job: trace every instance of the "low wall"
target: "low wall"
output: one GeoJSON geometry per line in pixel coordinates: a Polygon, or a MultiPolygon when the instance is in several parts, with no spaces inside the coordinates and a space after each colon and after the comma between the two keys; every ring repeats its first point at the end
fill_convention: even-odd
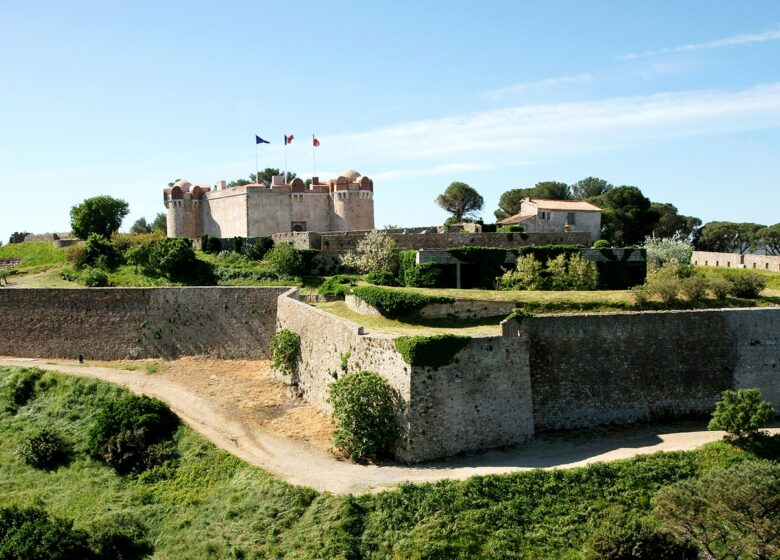
{"type": "Polygon", "coordinates": [[[87,359],[174,358],[185,355],[206,355],[228,359],[260,359],[269,357],[267,350],[275,329],[275,317],[278,295],[289,288],[199,287],[180,288],[17,289],[0,291],[0,355],[27,357],[73,358],[82,353],[87,359]]]}
{"type": "Polygon", "coordinates": [[[699,266],[711,266],[776,271],[780,272],[780,256],[751,254],[723,253],[714,252],[694,251],[691,258],[692,264],[699,266]]]}
{"type": "MultiPolygon", "coordinates": [[[[428,304],[417,311],[414,315],[425,318],[440,318],[455,317],[463,319],[472,319],[505,316],[509,315],[518,305],[513,302],[497,301],[457,300],[452,303],[436,303],[428,304]]],[[[375,316],[381,316],[380,312],[374,307],[353,294],[347,294],[345,298],[345,305],[351,310],[364,315],[375,316]]]]}

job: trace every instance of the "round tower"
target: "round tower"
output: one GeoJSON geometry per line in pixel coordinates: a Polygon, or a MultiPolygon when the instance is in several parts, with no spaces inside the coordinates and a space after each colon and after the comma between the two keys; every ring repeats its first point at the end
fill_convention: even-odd
{"type": "Polygon", "coordinates": [[[333,202],[333,230],[338,231],[370,230],[374,228],[373,183],[368,177],[361,176],[356,170],[346,170],[334,181],[333,202]]]}

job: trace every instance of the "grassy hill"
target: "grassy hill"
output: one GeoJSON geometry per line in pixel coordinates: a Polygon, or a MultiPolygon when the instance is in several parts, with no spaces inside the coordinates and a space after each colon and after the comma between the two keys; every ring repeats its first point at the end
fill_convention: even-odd
{"type": "Polygon", "coordinates": [[[128,515],[146,525],[155,550],[154,558],[314,558],[373,559],[396,558],[428,559],[473,558],[585,558],[584,542],[610,512],[645,515],[651,508],[653,494],[662,486],[760,455],[778,459],[777,441],[756,451],[744,451],[721,441],[693,452],[664,453],[571,470],[527,472],[417,485],[407,484],[372,496],[337,496],[287,484],[218,449],[186,427],[180,427],[173,438],[180,456],[178,466],[163,473],[122,476],[86,454],[86,436],[102,404],[127,394],[124,389],[105,383],[53,373],[43,373],[30,400],[15,411],[8,405],[10,392],[20,378],[20,368],[0,368],[0,489],[3,505],[42,506],[51,514],[74,520],[77,528],[94,527],[119,514],[128,515]],[[75,455],[70,463],[53,471],[40,471],[26,465],[15,452],[23,438],[39,427],[55,427],[73,443],[75,455]]]}

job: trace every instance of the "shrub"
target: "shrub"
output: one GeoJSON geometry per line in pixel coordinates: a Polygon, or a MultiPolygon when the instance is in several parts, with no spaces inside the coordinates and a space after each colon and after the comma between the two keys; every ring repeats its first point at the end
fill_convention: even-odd
{"type": "Polygon", "coordinates": [[[645,285],[646,290],[649,294],[657,296],[667,305],[672,304],[677,301],[681,289],[680,266],[678,262],[674,260],[670,260],[665,263],[659,268],[654,270],[649,273],[645,285]]]}
{"type": "Polygon", "coordinates": [[[720,299],[724,299],[733,293],[733,284],[722,276],[714,276],[709,279],[709,289],[716,298],[720,299]]]}
{"type": "Polygon", "coordinates": [[[519,256],[516,263],[515,270],[506,272],[500,279],[500,287],[504,290],[541,290],[544,286],[544,281],[542,275],[542,264],[531,254],[527,255],[519,256]]]}
{"type": "Polygon", "coordinates": [[[321,252],[316,249],[297,249],[297,250],[301,256],[302,265],[301,266],[301,275],[311,275],[315,267],[315,260],[316,256],[321,252]]]}
{"type": "Polygon", "coordinates": [[[593,243],[592,247],[598,249],[607,248],[611,248],[612,244],[608,241],[604,239],[599,239],[593,243]]]}
{"type": "Polygon", "coordinates": [[[567,268],[567,260],[565,254],[558,254],[555,258],[548,260],[545,271],[547,276],[545,284],[545,288],[558,291],[570,289],[567,268]]]}
{"type": "Polygon", "coordinates": [[[126,201],[108,196],[99,196],[86,199],[80,204],[72,207],[70,211],[72,233],[79,239],[87,239],[90,234],[97,234],[108,238],[119,229],[123,219],[129,212],[129,207],[126,201]]]}
{"type": "Polygon", "coordinates": [[[629,511],[613,511],[608,514],[586,541],[585,547],[587,560],[684,560],[696,557],[696,549],[676,541],[673,537],[658,530],[658,522],[650,516],[641,516],[629,511]]]}
{"type": "Polygon", "coordinates": [[[398,397],[395,391],[387,381],[374,372],[364,371],[345,375],[329,386],[328,394],[329,401],[333,407],[333,417],[337,427],[333,435],[333,444],[355,461],[380,457],[388,451],[399,437],[399,430],[395,420],[398,397]]]}
{"type": "Polygon", "coordinates": [[[86,268],[77,278],[78,282],[87,287],[105,287],[109,286],[109,280],[107,275],[104,271],[97,268],[86,268]]]}
{"type": "Polygon", "coordinates": [[[657,238],[647,237],[644,242],[643,246],[646,250],[647,262],[649,266],[657,268],[672,260],[680,264],[689,264],[691,260],[693,249],[691,243],[688,241],[671,238],[657,238]]]}
{"type": "Polygon", "coordinates": [[[92,233],[88,237],[84,246],[84,253],[82,266],[87,265],[102,268],[114,268],[122,263],[123,258],[121,254],[110,240],[98,234],[92,233]]]}
{"type": "Polygon", "coordinates": [[[455,359],[456,354],[470,342],[470,337],[448,334],[429,336],[405,336],[397,337],[394,341],[395,348],[401,355],[405,362],[413,366],[437,368],[451,364],[455,359]]]}
{"type": "Polygon", "coordinates": [[[732,292],[736,297],[753,299],[758,297],[761,292],[766,288],[766,282],[765,278],[758,274],[750,271],[732,274],[727,276],[727,280],[732,284],[732,292]]]}
{"type": "Polygon", "coordinates": [[[207,240],[206,247],[206,252],[211,254],[215,254],[219,253],[222,249],[222,241],[220,238],[214,237],[209,236],[207,240]]]}
{"type": "Polygon", "coordinates": [[[86,247],[84,243],[80,242],[66,248],[65,253],[66,260],[70,263],[77,269],[79,269],[86,266],[86,247]]]}
{"type": "Polygon", "coordinates": [[[709,288],[709,282],[702,274],[695,273],[690,276],[681,280],[680,284],[680,288],[682,292],[690,301],[695,303],[703,301],[706,297],[707,292],[709,288]]]}
{"type": "Polygon", "coordinates": [[[298,334],[283,328],[275,334],[271,341],[272,361],[272,368],[285,375],[291,376],[295,373],[300,355],[300,337],[298,334]]]}
{"type": "Polygon", "coordinates": [[[773,407],[769,402],[762,400],[760,389],[741,389],[737,391],[727,390],[722,393],[722,399],[717,403],[711,419],[708,425],[708,430],[724,430],[732,437],[739,439],[749,437],[756,434],[761,427],[775,418],[775,412],[773,407]]]}
{"type": "Polygon", "coordinates": [[[7,386],[8,398],[6,405],[7,410],[12,412],[25,405],[32,399],[35,394],[37,384],[45,372],[37,368],[21,368],[16,375],[12,377],[7,386]]]}
{"type": "Polygon", "coordinates": [[[338,275],[326,278],[319,288],[318,293],[323,296],[339,297],[342,298],[347,294],[352,287],[356,286],[360,277],[355,275],[338,275]]]}
{"type": "Polygon", "coordinates": [[[239,236],[236,236],[231,239],[230,245],[231,243],[231,251],[240,254],[244,254],[244,245],[245,239],[239,236]]]}
{"type": "Polygon", "coordinates": [[[122,474],[141,471],[151,466],[145,457],[150,447],[169,439],[178,427],[179,423],[178,419],[163,402],[144,396],[129,395],[119,399],[106,402],[96,417],[95,423],[89,433],[88,448],[92,455],[103,460],[122,474]]]}
{"type": "Polygon", "coordinates": [[[417,251],[413,250],[399,252],[399,276],[400,284],[410,287],[432,288],[439,285],[441,270],[439,266],[434,263],[423,263],[418,265],[416,262],[416,255],[417,251]]]}
{"type": "Polygon", "coordinates": [[[363,274],[384,270],[393,273],[398,270],[398,249],[396,241],[381,230],[373,230],[359,240],[354,251],[347,251],[340,259],[342,265],[363,274]]]}
{"type": "Polygon", "coordinates": [[[58,432],[48,428],[44,428],[23,439],[17,451],[26,464],[38,469],[45,469],[49,470],[54,469],[67,461],[70,453],[70,448],[58,432]]]}
{"type": "Polygon", "coordinates": [[[274,246],[265,256],[264,261],[269,267],[280,275],[288,277],[293,277],[300,276],[303,272],[304,262],[301,254],[291,243],[282,243],[274,246]]]}
{"type": "Polygon", "coordinates": [[[259,261],[263,259],[268,252],[274,247],[274,240],[270,237],[259,237],[251,244],[246,244],[244,252],[247,257],[252,260],[259,261]]]}
{"type": "Polygon", "coordinates": [[[44,510],[37,508],[21,508],[13,506],[0,508],[0,560],[78,560],[95,558],[88,545],[88,536],[86,532],[73,529],[72,521],[49,516],[44,510]]]}
{"type": "Polygon", "coordinates": [[[598,287],[599,281],[599,275],[597,267],[594,262],[584,258],[581,254],[576,253],[569,256],[567,271],[567,279],[571,290],[594,290],[598,287]]]}
{"type": "Polygon", "coordinates": [[[385,270],[381,270],[379,271],[375,271],[368,274],[365,279],[368,282],[375,285],[386,286],[398,286],[399,284],[394,274],[389,271],[385,270]]]}
{"type": "Polygon", "coordinates": [[[139,560],[153,553],[154,549],[147,537],[148,530],[144,524],[132,515],[120,513],[99,520],[88,528],[88,542],[98,558],[108,560],[139,560]]]}
{"type": "Polygon", "coordinates": [[[355,295],[378,310],[383,315],[389,317],[397,317],[407,315],[430,303],[454,303],[452,298],[407,292],[374,286],[357,286],[352,290],[355,295]]]}
{"type": "Polygon", "coordinates": [[[189,240],[181,238],[169,238],[157,243],[152,244],[151,261],[155,269],[164,275],[170,277],[184,275],[192,270],[197,265],[197,258],[189,240]]]}
{"type": "Polygon", "coordinates": [[[537,260],[541,262],[543,266],[546,265],[547,261],[556,257],[560,254],[564,254],[569,255],[579,253],[583,246],[579,245],[552,245],[548,245],[534,246],[534,245],[517,248],[513,250],[520,256],[533,255],[537,260]]]}
{"type": "Polygon", "coordinates": [[[155,231],[154,232],[144,233],[116,233],[111,236],[111,242],[120,253],[124,254],[132,248],[145,243],[161,241],[167,237],[163,231],[155,231]]]}

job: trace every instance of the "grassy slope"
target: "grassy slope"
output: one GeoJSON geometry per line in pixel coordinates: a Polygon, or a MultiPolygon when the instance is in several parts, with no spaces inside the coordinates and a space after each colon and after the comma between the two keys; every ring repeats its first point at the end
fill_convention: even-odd
{"type": "Polygon", "coordinates": [[[29,241],[23,243],[3,245],[0,249],[0,258],[21,258],[22,262],[18,266],[19,269],[27,269],[44,266],[50,266],[61,265],[65,263],[65,249],[54,248],[51,242],[41,241],[29,241]]]}
{"type": "MultiPolygon", "coordinates": [[[[184,426],[175,435],[182,460],[172,477],[155,481],[123,478],[82,453],[86,435],[99,403],[123,394],[124,390],[106,383],[49,373],[43,378],[56,381],[15,414],[0,412],[0,493],[3,503],[44,505],[52,514],[73,518],[78,526],[86,526],[116,512],[130,513],[146,522],[156,549],[155,558],[507,558],[582,558],[582,544],[607,509],[621,506],[635,511],[650,511],[652,494],[663,485],[754,456],[724,443],[711,444],[697,451],[640,456],[636,459],[564,471],[536,471],[419,485],[408,484],[376,495],[340,497],[286,484],[214,447],[184,426]],[[48,473],[25,466],[14,452],[22,436],[43,425],[57,427],[73,441],[79,454],[70,465],[48,473]]],[[[5,398],[5,388],[16,374],[14,368],[0,368],[0,398],[5,398]]]]}

